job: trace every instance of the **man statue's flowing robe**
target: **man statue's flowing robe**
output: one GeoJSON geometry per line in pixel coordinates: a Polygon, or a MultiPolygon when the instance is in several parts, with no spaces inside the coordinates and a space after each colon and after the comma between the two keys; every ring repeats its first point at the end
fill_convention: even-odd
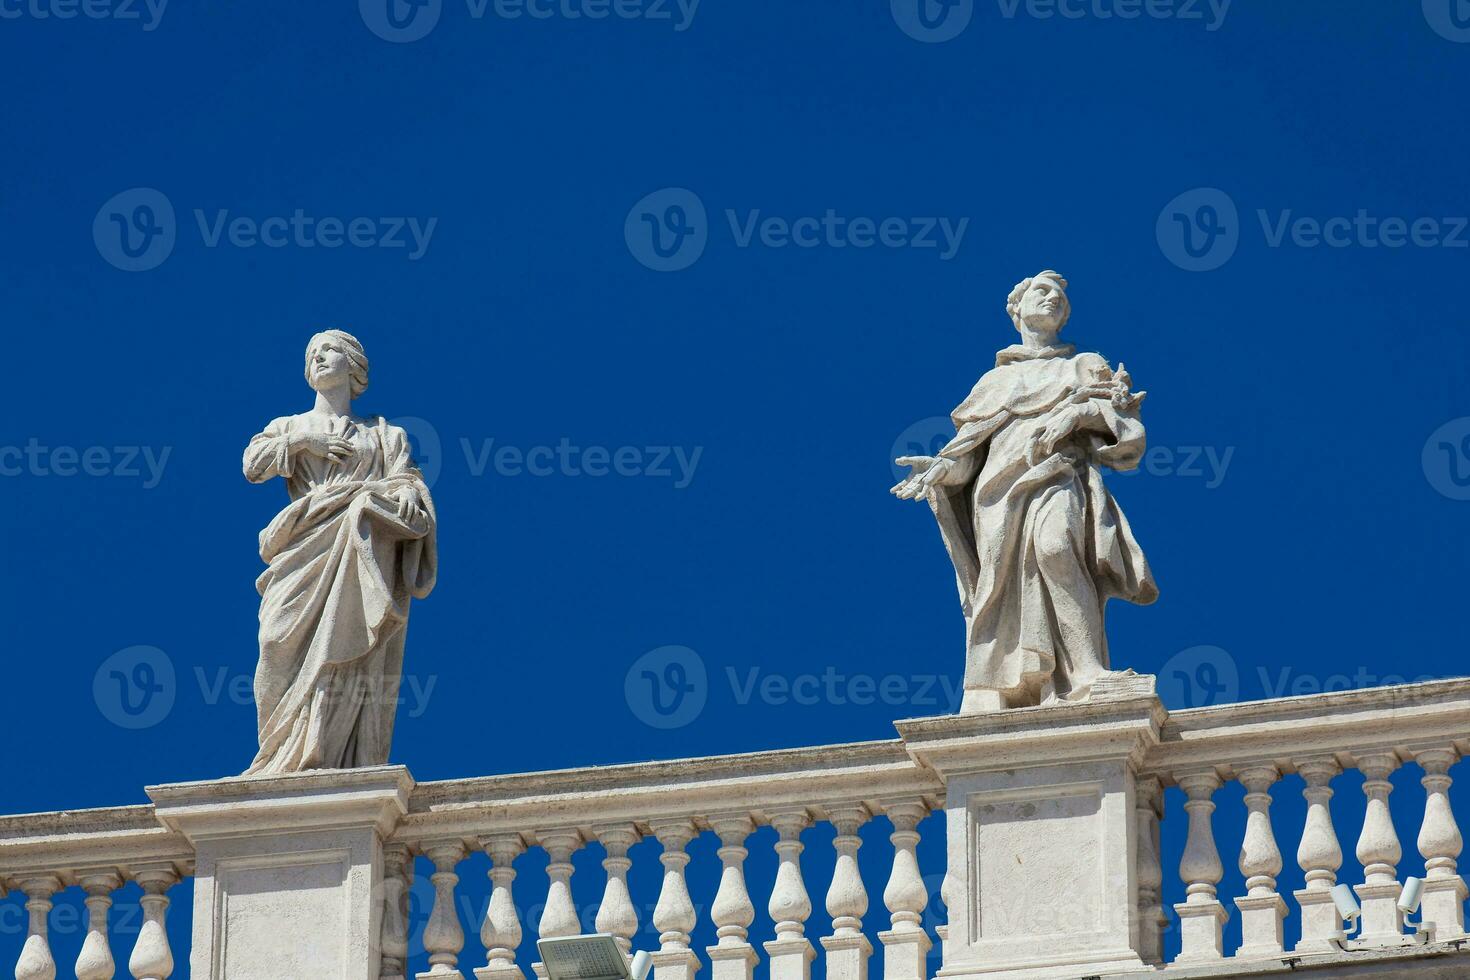
{"type": "Polygon", "coordinates": [[[285,477],[291,502],[260,534],[260,555],[269,567],[259,577],[259,660],[255,680],[260,748],[246,775],[386,764],[397,705],[410,600],[428,596],[437,578],[436,517],[429,490],[413,461],[406,432],[378,417],[350,423],[334,422],[334,432],[351,441],[351,457],[339,462],[289,449],[292,435],[305,431],[302,417],[276,419],[251,441],[244,454],[244,474],[253,482],[285,477]],[[406,518],[398,516],[398,496],[406,490],[413,500],[406,518]]]}
{"type": "Polygon", "coordinates": [[[1135,406],[1103,357],[1062,345],[1036,350],[1017,345],[998,353],[996,367],[985,374],[951,417],[958,433],[938,454],[956,465],[948,480],[930,493],[930,501],[955,568],[967,629],[966,692],[997,691],[1006,705],[1034,704],[1050,695],[1082,697],[1109,663],[1104,626],[1104,604],[1113,596],[1144,605],[1157,599],[1157,587],[1127,521],[1102,480],[1101,465],[1124,471],[1137,466],[1145,447],[1145,434],[1135,406]],[[1079,398],[1094,410],[1078,431],[1045,455],[1033,443],[1055,414],[1080,406],[1079,398]],[[1084,389],[1112,382],[1119,396],[1086,395],[1084,389]]]}

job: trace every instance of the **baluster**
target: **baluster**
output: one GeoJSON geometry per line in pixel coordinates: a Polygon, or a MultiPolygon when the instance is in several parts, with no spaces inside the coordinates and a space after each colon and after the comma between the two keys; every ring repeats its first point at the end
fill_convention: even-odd
{"type": "Polygon", "coordinates": [[[1181,952],[1177,961],[1218,959],[1223,956],[1222,928],[1229,915],[1216,897],[1216,887],[1223,875],[1223,868],[1212,832],[1211,815],[1216,806],[1210,797],[1222,783],[1214,769],[1177,776],[1177,782],[1187,795],[1188,837],[1179,872],[1186,885],[1186,902],[1173,906],[1181,921],[1181,952]]]}
{"type": "Polygon", "coordinates": [[[420,980],[459,975],[457,968],[458,956],[464,945],[464,935],[456,906],[455,887],[459,879],[455,867],[467,855],[464,845],[458,840],[433,841],[423,847],[423,852],[434,865],[431,881],[434,889],[434,899],[430,916],[423,933],[424,948],[429,952],[430,970],[417,975],[420,980]]]}
{"type": "Polygon", "coordinates": [[[894,828],[890,836],[894,849],[892,868],[883,893],[884,904],[890,913],[890,929],[877,933],[884,950],[883,980],[927,980],[927,955],[933,944],[923,927],[921,919],[929,898],[917,862],[916,847],[921,837],[915,827],[928,815],[928,808],[921,798],[885,801],[884,810],[894,828]]]}
{"type": "Polygon", "coordinates": [[[856,855],[862,843],[857,831],[870,817],[868,809],[860,803],[829,808],[828,817],[838,832],[833,843],[837,854],[833,875],[825,900],[825,907],[832,921],[833,934],[820,939],[826,953],[826,975],[829,980],[867,980],[868,960],[872,951],[871,945],[862,932],[862,918],[868,907],[868,896],[862,881],[856,855]]]}
{"type": "Polygon", "coordinates": [[[811,911],[811,903],[800,871],[800,855],[803,849],[799,834],[810,824],[810,817],[805,808],[771,812],[768,818],[780,836],[775,846],[779,859],[778,870],[767,910],[775,925],[776,938],[763,944],[769,956],[769,980],[810,980],[810,965],[816,953],[804,933],[804,924],[811,911]]]}
{"type": "Polygon", "coordinates": [[[1400,763],[1395,753],[1388,751],[1358,756],[1358,766],[1365,778],[1363,789],[1366,799],[1365,819],[1355,850],[1356,856],[1364,870],[1364,884],[1355,887],[1362,909],[1361,939],[1371,944],[1398,941],[1403,931],[1403,917],[1396,907],[1402,889],[1397,879],[1396,866],[1403,853],[1389,812],[1388,797],[1392,789],[1389,777],[1400,763]]]}
{"type": "Polygon", "coordinates": [[[112,980],[115,973],[115,963],[110,947],[108,935],[108,911],[113,903],[112,893],[122,885],[121,877],[114,872],[84,873],[80,878],[80,883],[87,896],[85,900],[89,919],[88,932],[75,965],[76,980],[112,980]]]}
{"type": "Polygon", "coordinates": [[[179,881],[179,876],[172,867],[151,866],[137,868],[132,875],[144,892],[140,900],[145,920],[129,960],[129,971],[136,980],[168,980],[174,970],[174,961],[166,929],[166,916],[170,901],[166,892],[179,881]]]}
{"type": "Polygon", "coordinates": [[[949,842],[949,836],[952,829],[948,807],[948,795],[941,804],[945,816],[947,848],[952,852],[946,859],[945,872],[941,880],[939,896],[944,908],[944,922],[935,926],[935,935],[940,940],[941,956],[941,966],[949,961],[950,945],[950,934],[949,917],[958,913],[963,914],[966,898],[966,892],[960,880],[954,873],[954,862],[952,856],[955,845],[949,842]]]}
{"type": "Polygon", "coordinates": [[[1259,764],[1238,768],[1237,778],[1247,791],[1244,802],[1248,812],[1245,831],[1239,855],[1239,869],[1245,880],[1247,894],[1234,901],[1241,914],[1243,943],[1234,955],[1243,957],[1280,955],[1284,949],[1283,923],[1288,910],[1284,899],[1278,894],[1276,877],[1283,866],[1282,856],[1274,836],[1269,810],[1271,804],[1270,787],[1280,779],[1280,772],[1274,765],[1259,764]]]}
{"type": "Polygon", "coordinates": [[[696,924],[696,914],[687,889],[684,870],[690,859],[685,849],[696,834],[695,826],[687,820],[652,823],[651,828],[664,849],[659,859],[664,868],[663,882],[653,916],[653,923],[660,932],[660,950],[652,956],[655,980],[691,980],[701,965],[696,954],[689,947],[689,934],[696,924]]]}
{"type": "Polygon", "coordinates": [[[1301,938],[1294,948],[1299,952],[1333,952],[1330,940],[1343,938],[1342,923],[1330,893],[1342,860],[1342,854],[1332,822],[1329,802],[1333,794],[1329,783],[1341,770],[1334,757],[1323,756],[1299,760],[1295,766],[1307,785],[1302,790],[1308,806],[1303,833],[1297,853],[1297,862],[1305,873],[1305,888],[1293,893],[1301,911],[1301,938]]]}
{"type": "Polygon", "coordinates": [[[28,934],[15,970],[15,980],[56,980],[56,965],[49,945],[48,930],[48,915],[53,906],[52,896],[63,887],[56,876],[41,876],[22,880],[19,887],[29,900],[24,904],[29,916],[28,934]]]}
{"type": "Polygon", "coordinates": [[[1417,840],[1418,850],[1425,861],[1426,876],[1421,903],[1421,921],[1432,924],[1432,941],[1445,941],[1464,936],[1464,905],[1467,895],[1467,886],[1457,871],[1457,859],[1461,852],[1463,841],[1451,808],[1448,791],[1452,781],[1448,772],[1459,756],[1454,748],[1432,748],[1417,752],[1415,758],[1424,771],[1421,782],[1426,792],[1425,814],[1417,840]]]}
{"type": "Polygon", "coordinates": [[[743,864],[748,854],[744,842],[754,830],[754,823],[747,812],[719,814],[710,817],[710,824],[720,838],[721,846],[718,851],[722,864],[721,880],[711,911],[712,919],[717,928],[717,945],[705,948],[712,965],[712,980],[751,980],[758,955],[748,941],[748,928],[753,921],[755,912],[744,878],[743,864]]]}
{"type": "Polygon", "coordinates": [[[404,980],[407,971],[408,935],[409,931],[408,916],[409,889],[412,873],[412,856],[405,844],[388,844],[383,849],[383,863],[384,915],[381,932],[382,967],[380,980],[404,980]]]}
{"type": "MultiPolygon", "coordinates": [[[[1139,888],[1138,909],[1140,928],[1140,954],[1146,963],[1163,966],[1162,932],[1168,921],[1161,903],[1163,876],[1160,847],[1159,820],[1162,813],[1162,789],[1156,777],[1141,777],[1136,781],[1135,802],[1136,829],[1139,850],[1138,873],[1139,888]]],[[[922,976],[913,980],[925,980],[922,976]]]]}
{"type": "Polygon", "coordinates": [[[516,962],[516,954],[522,939],[522,928],[513,897],[513,881],[517,875],[512,863],[525,849],[524,841],[519,833],[506,833],[485,838],[480,842],[492,863],[488,876],[492,883],[492,894],[480,935],[487,954],[487,965],[474,970],[477,980],[523,980],[524,974],[516,962]]]}
{"type": "MultiPolygon", "coordinates": [[[[538,840],[549,856],[550,861],[547,867],[549,882],[546,901],[538,926],[539,938],[554,938],[579,934],[581,930],[579,917],[573,900],[570,883],[574,871],[571,858],[584,842],[580,832],[570,827],[537,833],[538,840]]],[[[544,962],[533,963],[533,972],[542,980],[546,980],[547,975],[544,962]]]]}
{"type": "Polygon", "coordinates": [[[630,847],[641,837],[632,824],[593,827],[597,839],[604,845],[606,856],[602,863],[606,873],[605,891],[595,921],[596,931],[614,935],[625,955],[630,952],[632,940],[638,929],[637,911],[633,904],[627,883],[627,874],[632,862],[627,856],[630,847]]]}

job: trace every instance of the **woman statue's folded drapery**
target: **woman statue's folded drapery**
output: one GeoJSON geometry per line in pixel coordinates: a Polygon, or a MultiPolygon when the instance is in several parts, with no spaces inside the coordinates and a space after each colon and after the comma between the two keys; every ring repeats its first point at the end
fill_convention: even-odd
{"type": "Polygon", "coordinates": [[[436,517],[429,490],[414,463],[406,432],[379,417],[353,416],[349,401],[366,388],[368,362],[357,339],[335,329],[314,336],[307,350],[306,377],[318,396],[312,411],[275,420],[252,439],[244,454],[244,473],[251,482],[285,478],[291,502],[260,534],[260,555],[269,567],[258,577],[260,654],[255,683],[260,748],[246,775],[386,764],[396,714],[410,601],[429,595],[436,578],[436,517]]]}
{"type": "Polygon", "coordinates": [[[1005,349],[952,416],[957,435],[935,456],[899,459],[915,471],[893,489],[901,498],[929,500],[955,569],[968,637],[962,712],[1088,698],[1096,681],[1111,674],[1103,612],[1109,597],[1150,604],[1159,594],[1146,561],[1120,508],[1104,484],[1100,467],[1127,470],[1137,466],[1146,444],[1137,408],[1144,395],[1131,393],[1126,371],[1113,372],[1105,359],[1055,342],[1070,312],[1064,279],[1050,270],[1022,282],[1013,290],[1007,306],[1024,342],[1005,349]]]}

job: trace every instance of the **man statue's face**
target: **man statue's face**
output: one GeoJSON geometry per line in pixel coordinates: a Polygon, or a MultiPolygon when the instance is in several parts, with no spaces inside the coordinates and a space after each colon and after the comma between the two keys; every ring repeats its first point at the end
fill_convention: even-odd
{"type": "Polygon", "coordinates": [[[1037,332],[1053,335],[1060,331],[1070,312],[1069,305],[1065,292],[1055,280],[1048,277],[1036,277],[1024,294],[1020,304],[1020,315],[1023,322],[1037,332]]]}

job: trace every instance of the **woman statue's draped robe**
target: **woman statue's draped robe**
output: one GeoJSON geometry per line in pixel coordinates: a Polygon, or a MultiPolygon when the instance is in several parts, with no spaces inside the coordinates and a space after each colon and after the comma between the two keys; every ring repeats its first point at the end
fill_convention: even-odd
{"type": "Polygon", "coordinates": [[[1109,668],[1103,608],[1111,596],[1146,605],[1157,599],[1157,588],[1124,516],[1103,482],[1100,467],[1134,469],[1145,449],[1144,429],[1136,414],[1139,397],[1128,395],[1126,375],[1115,376],[1104,358],[1062,344],[1038,350],[1016,345],[998,353],[996,367],[985,374],[951,417],[958,434],[938,455],[955,463],[951,477],[931,492],[930,501],[955,568],[967,629],[966,702],[999,697],[997,707],[1035,704],[1049,697],[1086,697],[1091,684],[1109,668]],[[1069,407],[1089,411],[1079,430],[1045,455],[1034,444],[1048,422],[1069,407]]]}
{"type": "Polygon", "coordinates": [[[331,430],[351,442],[351,457],[338,462],[290,448],[292,434],[325,427],[323,420],[308,415],[277,419],[251,441],[244,454],[244,474],[254,483],[278,476],[285,478],[291,502],[260,534],[260,555],[269,567],[258,577],[260,654],[255,683],[260,748],[246,775],[386,764],[396,713],[410,600],[427,596],[436,581],[436,517],[429,490],[413,461],[406,432],[377,416],[357,421],[331,419],[331,430]],[[399,516],[399,497],[406,491],[413,501],[405,518],[399,516]]]}

